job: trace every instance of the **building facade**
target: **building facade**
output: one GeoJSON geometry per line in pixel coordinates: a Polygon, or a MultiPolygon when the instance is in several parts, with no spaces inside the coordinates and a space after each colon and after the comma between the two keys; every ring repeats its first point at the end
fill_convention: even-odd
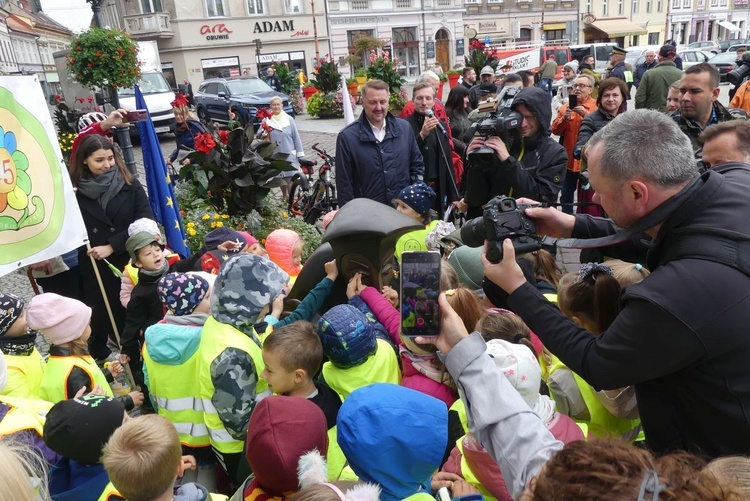
{"type": "MultiPolygon", "coordinates": [[[[372,36],[381,40],[384,44],[383,49],[389,52],[401,75],[407,78],[413,78],[423,71],[439,67],[443,72],[462,64],[465,49],[463,9],[463,0],[328,0],[332,56],[341,63],[350,55],[361,57],[367,66],[370,54],[355,54],[354,42],[362,36],[372,36]]],[[[342,73],[348,74],[352,71],[347,65],[340,65],[342,73]]]]}
{"type": "Polygon", "coordinates": [[[747,0],[736,0],[733,5],[732,0],[668,0],[670,4],[669,27],[670,37],[676,40],[678,44],[686,44],[698,41],[717,41],[748,37],[748,5],[747,0]]]}
{"type": "Polygon", "coordinates": [[[581,0],[580,4],[581,12],[581,41],[586,42],[614,42],[624,47],[644,45],[662,45],[668,37],[665,33],[669,0],[581,0]]]}
{"type": "Polygon", "coordinates": [[[314,5],[308,0],[145,0],[136,3],[126,0],[113,0],[122,16],[123,28],[136,40],[157,40],[163,71],[174,86],[186,79],[196,88],[204,79],[217,76],[255,75],[274,62],[284,62],[294,69],[300,69],[307,74],[312,67],[315,58],[329,54],[329,40],[326,18],[326,6],[324,0],[314,0],[314,5]]]}
{"type": "Polygon", "coordinates": [[[466,9],[465,23],[469,32],[481,41],[486,41],[488,36],[492,45],[512,45],[518,42],[544,42],[577,43],[579,27],[578,14],[578,0],[465,0],[466,9]]]}

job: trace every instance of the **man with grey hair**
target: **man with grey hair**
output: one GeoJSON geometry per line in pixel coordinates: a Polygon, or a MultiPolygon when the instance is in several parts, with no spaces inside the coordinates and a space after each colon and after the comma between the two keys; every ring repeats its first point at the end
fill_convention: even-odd
{"type": "MultiPolygon", "coordinates": [[[[658,454],[682,448],[711,457],[750,453],[750,366],[747,362],[750,340],[745,331],[750,320],[750,270],[738,256],[748,255],[743,243],[750,239],[750,197],[746,196],[750,180],[750,169],[745,166],[725,167],[698,175],[689,140],[669,116],[653,110],[637,110],[622,114],[593,136],[587,154],[588,170],[596,202],[601,203],[611,220],[581,215],[571,216],[550,208],[526,208],[526,215],[535,221],[539,232],[553,237],[593,238],[616,234],[619,228],[631,228],[631,238],[608,248],[608,254],[633,262],[645,262],[652,273],[640,283],[626,287],[619,300],[620,312],[608,327],[596,337],[563,315],[528,282],[517,265],[511,240],[504,241],[504,259],[496,265],[485,260],[485,276],[509,293],[508,304],[564,364],[598,390],[611,390],[634,385],[647,446],[658,454]],[[648,246],[639,252],[633,245],[638,235],[652,238],[648,246]],[[656,136],[661,140],[658,148],[645,148],[656,136]]],[[[580,274],[582,281],[593,271],[587,266],[580,274]]],[[[607,267],[592,270],[608,273],[607,267]]]]}

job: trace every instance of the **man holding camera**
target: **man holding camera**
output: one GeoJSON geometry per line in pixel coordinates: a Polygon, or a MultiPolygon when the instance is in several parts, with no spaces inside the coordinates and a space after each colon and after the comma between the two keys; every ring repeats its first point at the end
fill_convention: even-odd
{"type": "MultiPolygon", "coordinates": [[[[549,126],[551,119],[551,103],[547,92],[537,87],[530,87],[520,90],[511,105],[511,110],[516,113],[518,128],[508,134],[499,131],[489,137],[475,136],[467,148],[467,159],[469,167],[465,169],[464,186],[466,194],[461,207],[467,206],[467,216],[471,218],[482,214],[481,206],[497,195],[533,198],[551,203],[556,202],[566,171],[568,160],[567,154],[563,146],[549,136],[549,126]],[[510,146],[505,141],[513,136],[510,146]]],[[[502,110],[498,110],[499,120],[503,120],[502,110]]]]}
{"type": "Polygon", "coordinates": [[[672,117],[682,131],[690,139],[695,157],[700,159],[702,155],[702,144],[699,138],[702,131],[707,127],[714,124],[737,119],[746,119],[749,115],[743,110],[726,108],[718,102],[720,91],[719,85],[720,81],[718,69],[709,63],[700,63],[686,69],[680,81],[680,109],[672,114],[672,117]]]}
{"type": "MultiPolygon", "coordinates": [[[[509,294],[508,304],[564,364],[598,390],[610,390],[634,385],[647,446],[658,454],[681,448],[711,457],[750,453],[750,366],[747,362],[750,340],[745,329],[750,321],[750,269],[737,259],[750,235],[750,197],[746,196],[750,180],[750,167],[725,165],[700,176],[687,139],[668,115],[652,110],[637,110],[622,114],[591,138],[587,154],[589,178],[596,193],[594,200],[603,206],[611,220],[582,215],[570,216],[551,208],[531,207],[524,212],[535,221],[538,233],[556,237],[592,238],[610,236],[627,227],[632,237],[646,235],[653,239],[649,246],[633,247],[632,238],[608,248],[608,254],[636,263],[645,259],[652,273],[640,283],[626,287],[620,299],[620,312],[610,327],[596,337],[566,317],[528,282],[517,264],[512,240],[503,241],[503,260],[494,264],[483,258],[485,276],[509,294]],[[660,148],[632,147],[652,143],[654,137],[660,137],[660,148]]],[[[529,199],[518,203],[534,204],[529,199]]]]}

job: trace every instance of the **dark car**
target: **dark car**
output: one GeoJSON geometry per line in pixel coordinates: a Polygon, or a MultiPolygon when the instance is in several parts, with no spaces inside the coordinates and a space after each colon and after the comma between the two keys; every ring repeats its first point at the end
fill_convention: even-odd
{"type": "Polygon", "coordinates": [[[270,99],[275,96],[281,97],[285,113],[294,116],[294,111],[288,95],[275,91],[263,81],[256,77],[242,76],[244,77],[214,78],[205,80],[199,87],[194,97],[197,116],[202,122],[207,124],[213,121],[227,124],[229,120],[229,109],[235,114],[237,119],[244,125],[258,122],[255,118],[259,109],[270,107],[270,99]]]}
{"type": "Polygon", "coordinates": [[[709,59],[707,62],[717,67],[720,74],[720,82],[727,82],[726,75],[735,68],[737,56],[736,52],[726,51],[728,52],[720,53],[709,59]]]}

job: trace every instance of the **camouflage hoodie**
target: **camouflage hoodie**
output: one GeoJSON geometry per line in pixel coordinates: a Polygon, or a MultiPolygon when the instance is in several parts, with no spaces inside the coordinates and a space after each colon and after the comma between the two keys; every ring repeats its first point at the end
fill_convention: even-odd
{"type": "MultiPolygon", "coordinates": [[[[703,128],[693,120],[683,116],[679,108],[671,115],[683,133],[687,135],[691,142],[694,154],[696,158],[702,158],[702,152],[703,144],[699,141],[699,137],[705,128],[703,128]]],[[[738,119],[747,119],[748,115],[746,111],[736,108],[727,108],[717,101],[714,104],[712,117],[707,125],[708,126],[727,121],[738,119]]]]}

